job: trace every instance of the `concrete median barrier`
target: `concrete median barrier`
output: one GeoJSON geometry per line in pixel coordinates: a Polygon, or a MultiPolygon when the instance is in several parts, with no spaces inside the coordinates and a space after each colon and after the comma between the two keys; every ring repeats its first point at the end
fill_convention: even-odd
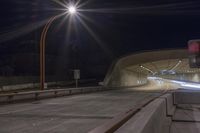
{"type": "Polygon", "coordinates": [[[113,119],[96,128],[95,129],[90,131],[90,133],[114,133],[112,132],[121,133],[169,133],[170,129],[170,126],[172,122],[172,117],[175,111],[174,99],[172,93],[169,93],[165,94],[160,94],[160,96],[144,100],[143,103],[130,110],[135,113],[131,116],[127,118],[127,113],[114,117],[113,119]]]}
{"type": "Polygon", "coordinates": [[[174,98],[172,93],[171,93],[164,95],[159,98],[161,98],[165,99],[166,103],[166,108],[168,117],[169,116],[173,116],[174,112],[175,112],[176,106],[174,104],[174,98]]]}
{"type": "Polygon", "coordinates": [[[158,98],[149,104],[145,107],[133,117],[125,124],[120,128],[118,129],[116,133],[154,133],[168,133],[165,131],[169,131],[169,126],[171,122],[166,113],[166,100],[165,100],[162,98],[158,98]]]}
{"type": "Polygon", "coordinates": [[[192,90],[179,90],[174,93],[175,100],[175,104],[200,104],[200,91],[192,90]]]}

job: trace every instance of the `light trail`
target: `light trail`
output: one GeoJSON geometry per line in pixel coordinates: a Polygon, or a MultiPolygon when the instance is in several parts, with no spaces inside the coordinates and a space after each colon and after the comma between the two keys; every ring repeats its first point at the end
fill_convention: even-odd
{"type": "Polygon", "coordinates": [[[180,87],[178,88],[193,90],[200,90],[200,84],[198,83],[194,83],[182,81],[175,80],[165,79],[158,77],[148,77],[149,80],[163,80],[161,81],[166,82],[179,85],[180,87]]]}

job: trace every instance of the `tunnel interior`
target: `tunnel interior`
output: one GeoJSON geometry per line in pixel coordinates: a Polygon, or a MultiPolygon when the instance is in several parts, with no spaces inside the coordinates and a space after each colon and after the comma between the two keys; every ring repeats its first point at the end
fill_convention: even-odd
{"type": "Polygon", "coordinates": [[[117,87],[124,87],[139,86],[149,84],[149,79],[153,79],[148,77],[153,77],[160,78],[168,80],[175,80],[185,82],[191,82],[198,83],[200,80],[200,69],[198,68],[190,68],[188,54],[186,49],[177,49],[175,50],[170,50],[143,52],[138,54],[134,54],[120,58],[117,62],[113,63],[113,65],[109,71],[104,81],[104,85],[106,86],[117,87]]]}

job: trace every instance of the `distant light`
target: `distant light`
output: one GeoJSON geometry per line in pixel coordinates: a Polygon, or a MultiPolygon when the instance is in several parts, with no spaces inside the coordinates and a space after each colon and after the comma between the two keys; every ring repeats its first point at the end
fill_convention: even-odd
{"type": "Polygon", "coordinates": [[[171,71],[175,70],[182,62],[182,60],[179,60],[177,64],[171,69],[171,71]]]}
{"type": "Polygon", "coordinates": [[[77,8],[75,6],[71,5],[68,7],[68,10],[69,14],[75,14],[77,12],[77,8]]]}
{"type": "Polygon", "coordinates": [[[153,75],[154,73],[154,72],[148,68],[141,65],[140,66],[141,68],[146,70],[152,73],[153,75]]]}

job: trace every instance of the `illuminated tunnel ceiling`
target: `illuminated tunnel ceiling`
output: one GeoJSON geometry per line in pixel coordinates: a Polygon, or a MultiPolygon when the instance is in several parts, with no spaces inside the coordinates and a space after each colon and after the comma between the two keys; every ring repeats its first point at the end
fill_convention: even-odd
{"type": "MultiPolygon", "coordinates": [[[[181,49],[183,50],[178,49],[180,50],[175,50],[159,51],[143,53],[144,54],[146,54],[146,57],[142,57],[145,55],[139,54],[141,55],[140,59],[143,58],[148,58],[149,60],[150,61],[146,60],[146,62],[140,62],[138,59],[138,64],[129,66],[126,67],[125,70],[130,71],[137,72],[141,73],[154,75],[159,74],[167,74],[186,73],[196,73],[200,72],[200,69],[196,68],[190,68],[189,63],[187,50],[181,49]]],[[[132,57],[134,57],[133,55],[132,57]]]]}
{"type": "Polygon", "coordinates": [[[129,71],[138,72],[146,74],[165,74],[184,73],[196,73],[200,72],[200,69],[196,68],[190,68],[189,65],[188,54],[186,49],[179,49],[177,50],[168,50],[154,51],[135,54],[122,58],[118,61],[116,65],[121,67],[121,69],[124,69],[129,71]]]}
{"type": "Polygon", "coordinates": [[[145,64],[140,64],[132,66],[126,68],[126,70],[135,72],[139,72],[147,74],[154,74],[152,75],[159,74],[167,74],[184,73],[196,73],[200,72],[200,69],[194,68],[190,68],[189,65],[189,60],[187,59],[167,59],[169,60],[164,60],[152,62],[144,63],[145,64]]]}
{"type": "Polygon", "coordinates": [[[146,79],[148,75],[152,76],[153,75],[157,76],[164,75],[173,75],[177,76],[181,74],[193,74],[200,73],[200,69],[196,68],[189,68],[188,51],[185,49],[175,49],[173,50],[167,50],[151,51],[140,53],[134,53],[130,55],[120,58],[117,62],[113,63],[113,64],[108,72],[106,77],[104,81],[105,85],[116,86],[131,86],[138,85],[146,83],[146,79]]]}

